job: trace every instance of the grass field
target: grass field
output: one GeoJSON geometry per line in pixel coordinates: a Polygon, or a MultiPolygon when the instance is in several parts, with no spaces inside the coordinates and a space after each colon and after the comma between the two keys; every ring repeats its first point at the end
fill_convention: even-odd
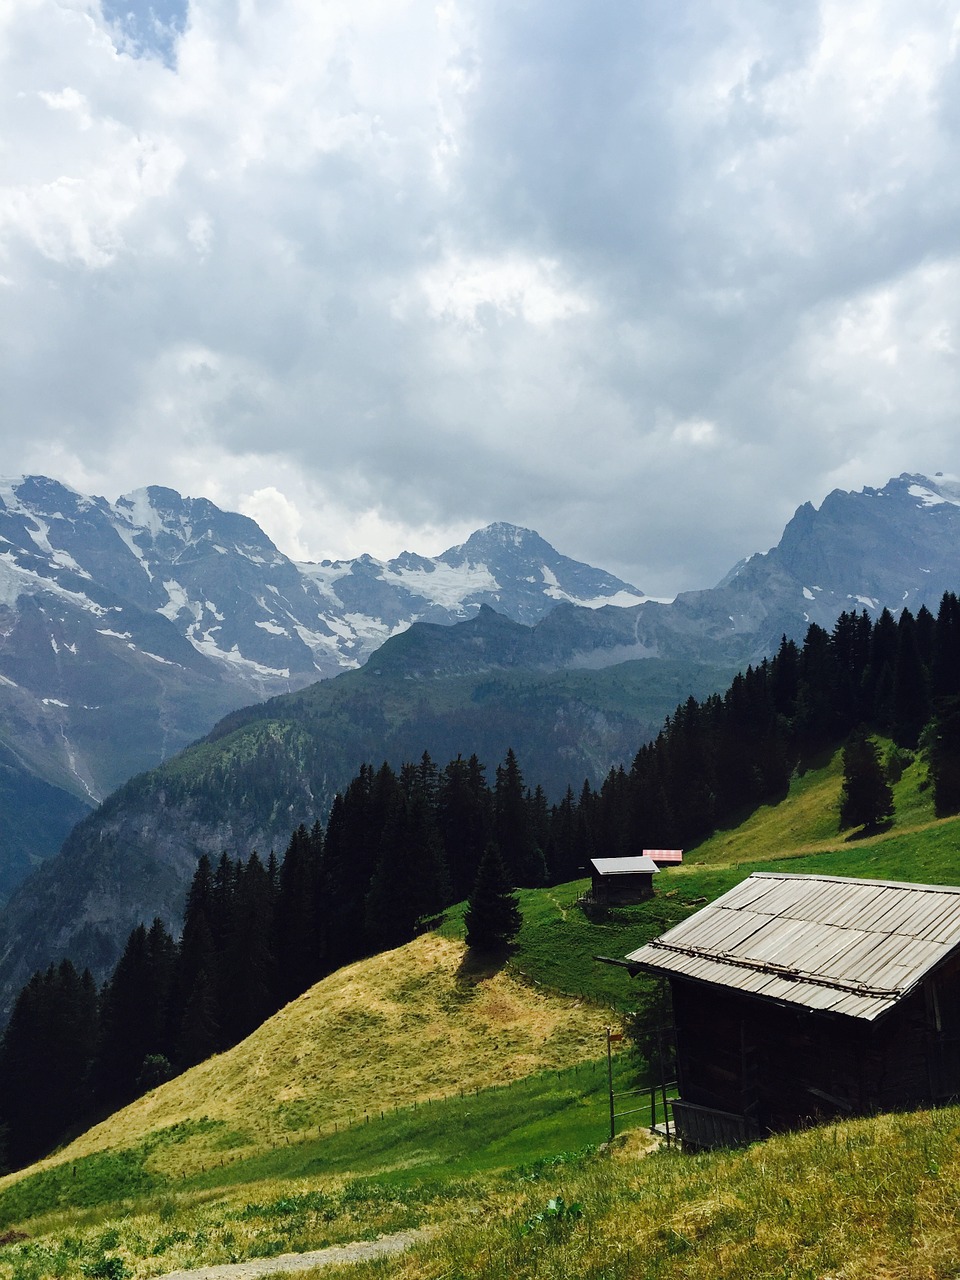
{"type": "MultiPolygon", "coordinates": [[[[697,1277],[915,1280],[960,1275],[960,1115],[956,1110],[858,1121],[768,1142],[743,1152],[694,1157],[664,1151],[640,1160],[647,1144],[643,1114],[620,1123],[637,1131],[598,1151],[607,1133],[605,1027],[637,997],[626,970],[598,964],[595,955],[621,957],[758,868],[947,883],[960,883],[960,821],[934,819],[921,763],[911,764],[897,785],[897,818],[889,831],[864,840],[837,834],[840,764],[836,758],[794,780],[788,798],[688,852],[685,867],[661,873],[653,900],[588,916],[576,903],[586,881],[521,894],[524,927],[508,967],[477,968],[463,950],[462,908],[452,910],[435,933],[336,973],[283,1010],[243,1043],[141,1099],[41,1164],[0,1181],[0,1235],[23,1234],[0,1247],[0,1275],[16,1280],[147,1277],[182,1267],[311,1248],[429,1223],[436,1234],[402,1259],[353,1266],[342,1275],[426,1277],[697,1277]]],[[[637,1069],[626,1053],[615,1060],[616,1090],[631,1088],[637,1069]]]]}

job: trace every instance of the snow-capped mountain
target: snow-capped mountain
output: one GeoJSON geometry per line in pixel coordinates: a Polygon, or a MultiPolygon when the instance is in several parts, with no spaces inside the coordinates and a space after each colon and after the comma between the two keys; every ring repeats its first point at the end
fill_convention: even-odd
{"type": "Polygon", "coordinates": [[[22,593],[0,618],[0,821],[8,817],[8,796],[27,796],[36,817],[50,800],[29,788],[37,779],[13,767],[44,726],[47,748],[71,752],[74,768],[116,739],[119,765],[134,758],[127,737],[142,723],[141,751],[154,748],[157,726],[213,706],[241,687],[224,683],[225,672],[270,668],[272,653],[245,648],[244,606],[268,641],[291,642],[298,579],[304,596],[317,592],[311,631],[320,632],[320,618],[340,618],[350,662],[372,641],[373,619],[389,631],[401,625],[385,606],[403,591],[423,619],[387,640],[363,668],[290,697],[235,711],[193,751],[126,785],[73,829],[60,854],[40,867],[0,911],[0,1006],[32,971],[65,954],[103,973],[134,922],[159,914],[175,927],[198,854],[281,847],[293,825],[322,817],[335,791],[347,783],[363,760],[389,759],[396,766],[428,749],[437,761],[476,749],[492,763],[512,744],[522,754],[528,785],[602,780],[611,766],[628,760],[680,701],[727,687],[731,672],[776,650],[782,633],[801,641],[812,621],[830,629],[841,611],[936,608],[944,591],[960,591],[960,483],[943,476],[903,475],[880,489],[831,494],[819,508],[801,506],[775,548],[742,561],[716,588],[682,594],[671,605],[652,601],[587,609],[555,597],[622,599],[623,584],[562,560],[531,533],[495,525],[433,561],[408,555],[384,565],[368,559],[299,569],[287,565],[251,523],[192,507],[163,490],[115,506],[87,499],[73,523],[103,521],[105,547],[123,539],[114,520],[134,542],[124,598],[94,584],[92,547],[66,542],[63,490],[57,519],[24,511],[32,490],[8,492],[0,566],[21,575],[22,593]],[[550,604],[532,625],[505,618],[504,607],[538,609],[537,590],[550,604]],[[451,613],[490,603],[454,626],[426,622],[430,610],[451,613]],[[450,587],[451,572],[465,573],[463,595],[450,587]],[[248,778],[270,778],[267,800],[248,778]],[[256,557],[265,562],[265,579],[256,584],[256,557]],[[599,671],[629,659],[641,659],[613,673],[599,671]],[[230,572],[218,581],[214,568],[233,562],[230,572]]]}
{"type": "Polygon", "coordinates": [[[81,494],[55,480],[34,476],[0,482],[0,895],[24,872],[30,859],[53,852],[86,805],[96,803],[128,777],[156,764],[206,732],[228,711],[360,665],[383,641],[421,619],[448,623],[468,618],[486,603],[519,621],[535,621],[565,599],[588,605],[642,600],[641,592],[607,574],[563,557],[533,532],[499,523],[433,559],[407,553],[385,564],[365,555],[354,561],[298,566],[281,553],[253,520],[165,488],[150,486],[112,502],[81,494]],[[18,864],[8,876],[2,864],[18,864]]]}
{"type": "Polygon", "coordinates": [[[342,641],[339,652],[342,665],[357,665],[385,640],[416,621],[446,623],[464,620],[485,604],[519,622],[531,624],[543,617],[560,601],[590,608],[633,605],[644,599],[643,593],[609,574],[561,555],[535,532],[505,523],[496,523],[474,533],[466,542],[431,558],[407,552],[385,563],[365,554],[356,560],[298,564],[298,568],[317,588],[328,623],[337,618],[342,641]]]}

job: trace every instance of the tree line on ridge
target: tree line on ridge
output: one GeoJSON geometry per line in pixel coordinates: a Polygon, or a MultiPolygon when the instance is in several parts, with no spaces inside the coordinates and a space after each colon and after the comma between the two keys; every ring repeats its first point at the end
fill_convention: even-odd
{"type": "Polygon", "coordinates": [[[133,929],[113,973],[99,991],[89,973],[78,974],[69,959],[35,974],[21,991],[0,1045],[0,1122],[5,1127],[7,1163],[16,1168],[39,1157],[70,1133],[193,1064],[240,1041],[281,1006],[345,963],[405,943],[442,910],[472,894],[485,851],[495,848],[511,885],[526,887],[565,882],[582,874],[593,856],[632,856],[649,847],[689,847],[785,793],[793,770],[865,729],[892,739],[901,765],[905,754],[925,749],[937,813],[960,812],[960,601],[946,594],[936,615],[843,613],[831,632],[812,624],[801,647],[784,637],[776,654],[737,676],[724,694],[681,704],[653,742],[640,747],[629,769],[613,768],[599,789],[586,782],[551,805],[540,787],[528,788],[512,749],[488,783],[485,766],[474,756],[439,767],[427,755],[398,769],[365,765],[332,804],[326,823],[294,831],[283,856],[200,858],[187,898],[181,936],[176,940],[159,920],[133,929]]]}

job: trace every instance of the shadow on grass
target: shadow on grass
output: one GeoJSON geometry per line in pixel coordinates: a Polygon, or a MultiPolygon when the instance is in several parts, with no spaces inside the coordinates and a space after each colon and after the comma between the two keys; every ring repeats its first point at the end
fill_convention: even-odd
{"type": "Polygon", "coordinates": [[[505,944],[494,949],[481,951],[468,947],[456,971],[456,984],[472,988],[483,982],[488,980],[504,969],[514,950],[512,946],[505,944]]]}
{"type": "Polygon", "coordinates": [[[893,818],[880,823],[865,825],[852,831],[844,837],[844,843],[851,843],[891,831],[894,825],[893,818]]]}

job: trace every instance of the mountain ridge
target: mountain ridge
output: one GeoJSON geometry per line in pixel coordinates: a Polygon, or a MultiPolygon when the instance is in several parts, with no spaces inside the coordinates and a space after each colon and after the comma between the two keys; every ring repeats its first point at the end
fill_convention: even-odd
{"type": "Polygon", "coordinates": [[[439,624],[470,616],[485,601],[531,622],[565,599],[643,598],[627,583],[561,555],[535,534],[502,523],[477,532],[465,543],[431,559],[408,552],[386,563],[369,556],[303,569],[281,553],[253,519],[154,485],[107,502],[40,475],[0,481],[0,794],[9,800],[0,815],[0,898],[9,892],[37,860],[55,852],[81,815],[131,776],[168,758],[206,733],[229,711],[361,665],[381,642],[423,616],[439,624]]]}
{"type": "Polygon", "coordinates": [[[65,950],[80,962],[101,964],[137,920],[159,914],[175,925],[190,870],[200,852],[267,850],[284,842],[293,826],[322,817],[336,790],[346,785],[362,764],[418,759],[425,748],[439,762],[475,752],[491,767],[513,746],[531,786],[541,783],[555,800],[565,784],[598,783],[616,764],[626,764],[685,698],[724,689],[733,671],[773,653],[783,635],[801,640],[811,622],[830,628],[843,610],[917,609],[959,585],[960,501],[949,482],[904,474],[880,490],[831,495],[824,513],[802,506],[776,548],[743,561],[715,589],[683,594],[670,605],[647,600],[630,607],[578,608],[562,601],[532,625],[506,619],[487,607],[452,627],[421,621],[385,642],[366,665],[340,677],[230,712],[203,740],[159,770],[136,778],[72,832],[55,861],[42,868],[0,914],[0,971],[8,985],[65,950]]]}

